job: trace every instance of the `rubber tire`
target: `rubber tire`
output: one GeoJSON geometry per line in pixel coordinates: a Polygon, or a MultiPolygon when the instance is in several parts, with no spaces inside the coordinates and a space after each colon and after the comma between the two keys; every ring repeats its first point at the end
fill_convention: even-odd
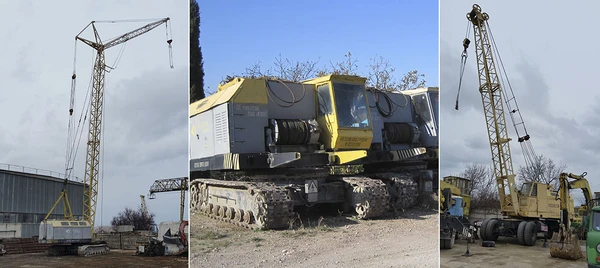
{"type": "Polygon", "coordinates": [[[495,247],[495,242],[493,241],[482,241],[482,246],[485,247],[495,247]]]}
{"type": "Polygon", "coordinates": [[[480,235],[481,240],[484,241],[488,240],[487,237],[486,232],[486,228],[488,223],[491,219],[487,218],[489,219],[484,219],[484,222],[483,220],[482,224],[479,229],[480,235]]]}
{"type": "Polygon", "coordinates": [[[536,242],[537,238],[537,227],[536,222],[532,221],[528,221],[525,227],[524,236],[524,241],[526,246],[534,246],[536,242]]]}
{"type": "Polygon", "coordinates": [[[498,221],[494,219],[491,219],[487,224],[485,232],[486,234],[486,238],[485,240],[491,241],[495,241],[498,239],[498,235],[496,235],[493,233],[495,226],[496,225],[498,221]]]}
{"type": "Polygon", "coordinates": [[[441,249],[451,249],[452,247],[452,245],[450,239],[445,239],[441,241],[441,249]]]}
{"type": "Polygon", "coordinates": [[[527,221],[521,221],[518,226],[517,233],[517,238],[518,244],[523,245],[525,245],[524,237],[525,227],[527,223],[527,221]]]}

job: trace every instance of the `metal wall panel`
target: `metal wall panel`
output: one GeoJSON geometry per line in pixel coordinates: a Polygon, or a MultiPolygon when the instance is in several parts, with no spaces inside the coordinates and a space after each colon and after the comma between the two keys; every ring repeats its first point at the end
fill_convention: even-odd
{"type": "Polygon", "coordinates": [[[298,83],[274,81],[268,81],[269,88],[265,90],[269,90],[268,107],[268,112],[269,118],[278,119],[316,119],[316,100],[313,85],[306,85],[298,83]]]}
{"type": "Polygon", "coordinates": [[[265,152],[265,129],[268,125],[268,106],[264,104],[254,104],[250,103],[238,104],[239,103],[232,104],[230,103],[229,109],[231,115],[230,124],[230,137],[230,153],[261,153],[265,152]]]}
{"type": "Polygon", "coordinates": [[[21,237],[24,238],[29,238],[40,235],[39,234],[39,228],[40,224],[38,223],[21,223],[21,237]]]}
{"type": "MultiPolygon", "coordinates": [[[[0,170],[0,211],[3,215],[10,214],[47,214],[60,195],[63,188],[63,179],[60,179],[47,176],[10,171],[4,170],[0,170]]],[[[67,192],[72,210],[75,216],[81,216],[83,205],[83,192],[84,188],[82,183],[69,181],[67,188],[67,192]]],[[[63,207],[60,203],[51,214],[59,216],[63,215],[63,207]]],[[[27,215],[28,221],[32,220],[30,215],[27,215]]],[[[23,218],[23,216],[19,216],[16,218],[23,218]]],[[[4,220],[0,217],[0,222],[4,220]]]]}
{"type": "Polygon", "coordinates": [[[209,110],[199,114],[191,117],[189,121],[191,134],[190,141],[190,155],[191,159],[195,159],[214,156],[215,152],[215,138],[213,118],[213,110],[209,110]]]}

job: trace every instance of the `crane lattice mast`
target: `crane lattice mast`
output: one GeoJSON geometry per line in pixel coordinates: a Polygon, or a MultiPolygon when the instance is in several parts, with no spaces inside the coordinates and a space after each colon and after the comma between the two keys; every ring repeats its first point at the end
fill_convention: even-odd
{"type": "MultiPolygon", "coordinates": [[[[92,86],[90,100],[89,127],[86,157],[86,167],[84,181],[83,216],[86,221],[90,222],[93,234],[95,220],[98,190],[98,180],[100,160],[100,149],[102,118],[104,96],[105,74],[113,68],[105,64],[105,51],[110,48],[122,44],[151,30],[163,24],[167,24],[170,18],[164,18],[146,25],[107,41],[103,42],[100,37],[97,30],[96,25],[99,21],[92,21],[75,37],[76,41],[81,41],[96,50],[96,56],[92,76],[92,86]],[[84,38],[80,36],[91,25],[94,35],[93,41],[84,38]]],[[[74,72],[72,79],[70,116],[72,116],[74,103],[74,89],[76,76],[74,72]]],[[[169,37],[169,30],[167,30],[167,41],[170,51],[172,41],[169,37]]],[[[173,68],[172,61],[172,53],[169,53],[171,68],[173,68]]],[[[119,21],[104,21],[110,23],[121,22],[119,21]]]]}
{"type": "Polygon", "coordinates": [[[515,215],[519,215],[519,208],[518,195],[509,142],[512,140],[508,137],[503,102],[502,90],[498,72],[494,61],[492,48],[488,31],[488,24],[489,14],[481,12],[479,5],[475,4],[471,12],[467,13],[467,18],[472,24],[474,32],[474,42],[478,69],[479,85],[479,90],[481,94],[488,134],[493,163],[494,172],[502,210],[508,213],[514,212],[515,215]]]}

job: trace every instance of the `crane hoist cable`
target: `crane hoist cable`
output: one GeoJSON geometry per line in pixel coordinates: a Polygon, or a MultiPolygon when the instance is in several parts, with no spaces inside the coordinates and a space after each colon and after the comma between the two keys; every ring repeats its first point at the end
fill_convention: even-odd
{"type": "Polygon", "coordinates": [[[169,60],[170,68],[174,68],[173,60],[172,45],[172,33],[171,24],[166,22],[165,27],[169,29],[166,32],[166,37],[168,45],[169,51],[169,60]]]}
{"type": "MultiPolygon", "coordinates": [[[[73,117],[72,115],[75,108],[76,93],[75,89],[76,81],[76,66],[77,44],[77,39],[74,47],[75,53],[73,65],[73,72],[72,77],[70,102],[68,136],[66,163],[66,172],[65,172],[67,179],[71,176],[74,164],[82,137],[84,128],[83,127],[87,119],[87,115],[89,112],[89,105],[87,105],[92,88],[93,74],[91,76],[83,106],[86,109],[82,109],[76,129],[73,121],[73,117]]],[[[94,60],[95,53],[91,53],[92,57],[91,56],[93,62],[94,60]]],[[[91,65],[90,72],[92,73],[94,68],[91,65]]]]}
{"type": "Polygon", "coordinates": [[[467,60],[468,56],[467,50],[471,41],[467,38],[470,34],[470,26],[468,21],[467,23],[467,28],[466,32],[465,37],[463,40],[463,47],[464,49],[461,55],[461,62],[460,67],[459,82],[458,89],[455,106],[455,110],[459,110],[459,98],[462,81],[467,60]]]}

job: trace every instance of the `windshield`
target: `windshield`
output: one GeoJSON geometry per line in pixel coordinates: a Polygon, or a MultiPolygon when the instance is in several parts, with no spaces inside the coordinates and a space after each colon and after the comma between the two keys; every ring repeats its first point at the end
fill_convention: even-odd
{"type": "Polygon", "coordinates": [[[592,226],[595,231],[600,231],[600,213],[598,212],[593,212],[592,221],[592,226]]]}
{"type": "Polygon", "coordinates": [[[363,85],[337,83],[333,83],[333,87],[335,98],[338,126],[350,128],[366,128],[370,126],[370,121],[368,117],[367,105],[366,104],[365,89],[363,85]]]}
{"type": "Polygon", "coordinates": [[[436,123],[438,120],[438,113],[439,97],[438,99],[439,94],[436,92],[429,92],[429,97],[431,101],[432,108],[434,117],[436,123]]]}
{"type": "Polygon", "coordinates": [[[434,118],[432,118],[432,111],[427,93],[420,94],[414,95],[412,97],[413,103],[417,118],[421,120],[423,124],[427,126],[428,131],[432,136],[436,135],[437,126],[436,128],[435,125],[434,118]]]}
{"type": "Polygon", "coordinates": [[[529,196],[531,191],[532,185],[531,183],[524,183],[522,186],[521,191],[521,195],[525,196],[529,196]]]}

